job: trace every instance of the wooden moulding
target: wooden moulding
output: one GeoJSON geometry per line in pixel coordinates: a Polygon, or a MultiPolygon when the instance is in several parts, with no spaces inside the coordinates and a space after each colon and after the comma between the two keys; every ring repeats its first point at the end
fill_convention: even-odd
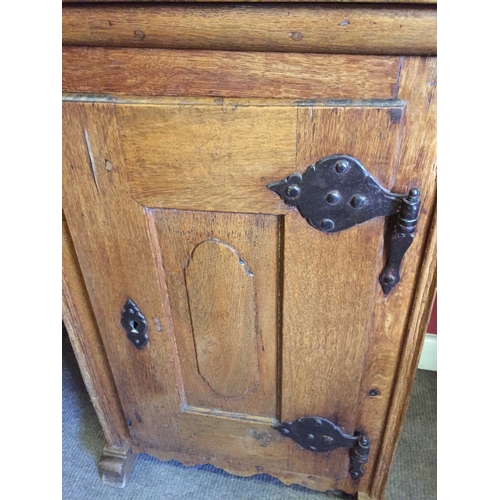
{"type": "Polygon", "coordinates": [[[119,47],[252,51],[404,55],[435,55],[437,42],[436,17],[436,7],[432,5],[396,7],[391,6],[295,5],[185,5],[181,4],[143,5],[103,5],[97,6],[80,4],[63,6],[63,45],[119,47]]]}
{"type": "Polygon", "coordinates": [[[306,3],[323,3],[327,4],[332,3],[334,4],[347,2],[352,3],[366,4],[375,3],[394,3],[423,4],[436,4],[438,0],[62,0],[62,3],[110,3],[110,2],[123,4],[140,2],[144,4],[153,3],[184,3],[191,2],[195,3],[199,2],[208,3],[261,3],[262,1],[270,3],[280,3],[286,1],[286,3],[293,3],[297,2],[306,3]]]}

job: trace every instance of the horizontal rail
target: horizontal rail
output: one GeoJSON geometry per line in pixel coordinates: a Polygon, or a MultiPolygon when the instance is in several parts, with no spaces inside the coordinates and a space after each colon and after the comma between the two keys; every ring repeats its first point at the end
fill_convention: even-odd
{"type": "Polygon", "coordinates": [[[401,7],[378,5],[345,6],[332,4],[296,5],[285,4],[278,5],[248,4],[244,5],[146,4],[99,5],[91,4],[63,5],[63,45],[117,47],[278,52],[330,53],[388,55],[437,55],[436,5],[405,6],[401,7]]]}

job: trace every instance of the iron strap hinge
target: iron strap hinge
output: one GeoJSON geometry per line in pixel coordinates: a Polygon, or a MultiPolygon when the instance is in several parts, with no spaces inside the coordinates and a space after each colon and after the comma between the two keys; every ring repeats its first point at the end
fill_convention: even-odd
{"type": "Polygon", "coordinates": [[[365,435],[349,435],[345,433],[333,423],[325,418],[317,417],[306,417],[297,419],[293,422],[286,422],[274,427],[277,430],[284,436],[289,437],[303,448],[313,452],[326,452],[333,451],[339,448],[349,448],[350,467],[349,472],[353,480],[359,480],[364,474],[364,464],[367,462],[370,449],[370,440],[365,435]]]}
{"type": "Polygon", "coordinates": [[[386,296],[400,280],[400,268],[403,257],[413,240],[417,223],[420,204],[420,194],[417,188],[410,189],[408,195],[392,193],[380,185],[358,160],[350,156],[337,154],[322,158],[313,165],[309,166],[302,174],[294,173],[279,181],[270,183],[267,187],[278,194],[287,205],[296,207],[309,224],[322,232],[331,233],[338,232],[376,217],[397,215],[390,228],[389,245],[389,255],[386,265],[378,279],[386,296]]]}

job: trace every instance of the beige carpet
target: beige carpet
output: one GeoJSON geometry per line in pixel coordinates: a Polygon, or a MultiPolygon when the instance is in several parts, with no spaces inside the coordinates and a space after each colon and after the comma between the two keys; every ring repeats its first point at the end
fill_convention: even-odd
{"type": "MultiPolygon", "coordinates": [[[[67,334],[63,334],[63,394],[62,415],[63,437],[63,483],[62,488],[64,500],[252,500],[307,500],[333,498],[332,494],[315,492],[299,486],[286,486],[268,475],[257,475],[250,478],[235,477],[209,465],[186,467],[177,462],[164,463],[145,455],[139,456],[128,484],[123,490],[102,484],[98,476],[97,465],[105,440],[97,418],[82,380],[67,334]]],[[[436,372],[418,371],[404,428],[399,443],[386,494],[386,500],[435,500],[436,496],[436,372]]]]}

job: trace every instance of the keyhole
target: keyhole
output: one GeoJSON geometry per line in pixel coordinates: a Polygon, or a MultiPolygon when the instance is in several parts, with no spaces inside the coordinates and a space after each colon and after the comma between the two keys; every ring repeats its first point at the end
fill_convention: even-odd
{"type": "Polygon", "coordinates": [[[132,329],[131,332],[133,334],[137,334],[139,333],[137,329],[139,325],[137,321],[136,323],[135,319],[134,321],[130,321],[130,325],[132,329]]]}

